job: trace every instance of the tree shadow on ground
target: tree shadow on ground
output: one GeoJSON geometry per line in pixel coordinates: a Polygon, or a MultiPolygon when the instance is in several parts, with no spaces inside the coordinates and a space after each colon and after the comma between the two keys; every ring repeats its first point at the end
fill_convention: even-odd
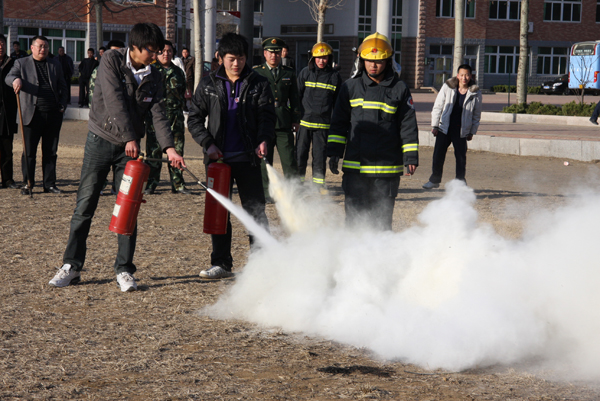
{"type": "Polygon", "coordinates": [[[390,377],[395,371],[375,367],[358,365],[353,365],[348,367],[332,366],[321,368],[317,368],[317,371],[330,374],[337,375],[337,374],[348,375],[354,373],[358,373],[366,375],[373,375],[379,377],[390,377]]]}

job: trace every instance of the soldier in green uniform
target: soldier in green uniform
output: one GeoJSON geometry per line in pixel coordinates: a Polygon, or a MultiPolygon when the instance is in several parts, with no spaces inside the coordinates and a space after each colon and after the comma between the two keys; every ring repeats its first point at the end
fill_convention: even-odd
{"type": "MultiPolygon", "coordinates": [[[[265,63],[254,67],[255,71],[268,79],[274,99],[274,103],[277,119],[275,128],[276,132],[276,139],[274,144],[270,144],[267,154],[268,163],[273,163],[274,146],[277,146],[285,178],[297,177],[297,163],[295,154],[294,133],[298,131],[300,119],[300,104],[295,69],[281,65],[281,52],[285,42],[279,38],[268,38],[262,44],[264,51],[265,63]]],[[[263,187],[267,201],[271,201],[268,192],[268,178],[264,161],[262,166],[263,178],[263,187]]]]}
{"type": "MultiPolygon", "coordinates": [[[[174,55],[173,45],[170,41],[165,40],[165,46],[161,54],[157,56],[157,62],[152,65],[162,73],[163,77],[166,112],[174,138],[175,149],[178,154],[183,156],[185,131],[183,109],[185,102],[186,79],[183,70],[171,62],[174,55]]],[[[146,151],[149,158],[162,159],[162,149],[156,138],[154,127],[150,118],[146,118],[146,151]]],[[[190,194],[191,192],[186,189],[181,170],[169,166],[169,171],[171,183],[171,189],[173,193],[190,194]]],[[[152,161],[148,163],[151,168],[147,186],[145,194],[153,194],[160,180],[161,162],[152,161]]]]}

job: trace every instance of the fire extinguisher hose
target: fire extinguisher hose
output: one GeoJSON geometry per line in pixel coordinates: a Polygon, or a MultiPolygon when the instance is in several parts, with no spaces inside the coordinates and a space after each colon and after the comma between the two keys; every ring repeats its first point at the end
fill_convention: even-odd
{"type": "MultiPolygon", "coordinates": [[[[205,189],[209,190],[208,189],[208,187],[197,178],[188,168],[184,167],[182,170],[186,171],[187,173],[191,175],[194,180],[205,189]]],[[[150,158],[144,156],[144,160],[147,161],[152,161],[165,163],[169,163],[169,161],[164,159],[150,158]]]]}

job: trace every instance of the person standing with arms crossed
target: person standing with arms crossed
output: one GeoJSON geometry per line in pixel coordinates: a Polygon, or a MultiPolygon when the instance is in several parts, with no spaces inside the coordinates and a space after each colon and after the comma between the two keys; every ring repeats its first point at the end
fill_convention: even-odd
{"type": "Polygon", "coordinates": [[[295,146],[294,132],[298,132],[300,117],[300,103],[298,93],[296,74],[292,68],[281,65],[281,53],[285,42],[278,38],[267,38],[263,43],[265,63],[254,67],[254,71],[268,79],[274,99],[274,105],[277,118],[275,129],[276,136],[275,143],[270,144],[266,159],[262,166],[264,194],[268,202],[272,203],[268,190],[269,183],[265,163],[273,164],[274,150],[276,145],[279,154],[284,175],[288,179],[296,177],[298,173],[295,146]]]}
{"type": "Polygon", "coordinates": [[[472,140],[478,129],[480,123],[482,104],[482,94],[473,78],[471,67],[466,64],[458,66],[457,76],[449,79],[442,87],[435,101],[432,112],[432,133],[436,138],[433,155],[432,172],[428,182],[424,184],[423,188],[428,190],[438,188],[441,182],[444,163],[449,145],[453,144],[456,161],[456,179],[466,182],[466,164],[467,142],[472,140]]]}

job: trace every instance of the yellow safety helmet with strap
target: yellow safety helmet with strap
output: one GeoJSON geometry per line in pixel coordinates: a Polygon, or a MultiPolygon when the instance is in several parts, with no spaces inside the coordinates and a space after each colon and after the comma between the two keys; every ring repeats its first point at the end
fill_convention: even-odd
{"type": "Polygon", "coordinates": [[[371,61],[388,59],[393,56],[394,51],[386,36],[376,32],[374,34],[367,36],[358,48],[358,53],[362,59],[371,61]]]}
{"type": "Polygon", "coordinates": [[[324,42],[319,42],[312,47],[311,53],[312,57],[322,57],[330,55],[334,52],[333,51],[332,47],[328,44],[324,42]]]}

